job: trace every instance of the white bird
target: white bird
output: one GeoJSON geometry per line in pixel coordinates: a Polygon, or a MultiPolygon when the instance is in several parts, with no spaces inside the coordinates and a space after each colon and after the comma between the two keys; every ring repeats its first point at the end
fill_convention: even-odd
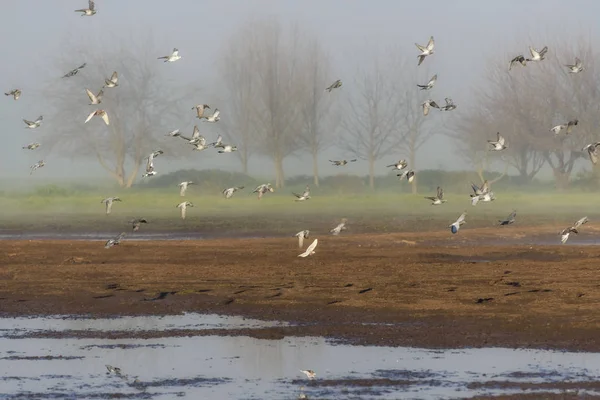
{"type": "Polygon", "coordinates": [[[42,159],[35,164],[30,167],[30,175],[32,175],[34,171],[45,166],[45,163],[42,159]]]}
{"type": "Polygon", "coordinates": [[[424,60],[427,56],[432,55],[434,52],[434,45],[435,45],[433,36],[431,36],[426,46],[422,46],[416,43],[415,42],[416,47],[422,52],[418,56],[419,62],[418,60],[418,65],[421,65],[424,60]]]}
{"type": "Polygon", "coordinates": [[[568,121],[566,124],[561,124],[554,127],[550,129],[555,135],[558,135],[562,130],[566,130],[567,135],[572,132],[573,127],[578,125],[578,119],[568,121]]]}
{"type": "Polygon", "coordinates": [[[208,147],[206,144],[206,139],[201,135],[197,125],[195,125],[193,129],[193,133],[191,137],[187,137],[180,134],[178,130],[172,132],[168,134],[169,136],[178,137],[185,140],[189,143],[197,146],[196,150],[202,150],[208,147]]]}
{"type": "Polygon", "coordinates": [[[111,88],[118,86],[118,73],[115,71],[114,71],[111,76],[110,78],[105,79],[105,83],[104,87],[111,88]]]}
{"type": "Polygon", "coordinates": [[[222,150],[219,150],[218,153],[230,153],[236,151],[237,151],[237,146],[227,145],[225,145],[222,150]]]}
{"type": "Polygon", "coordinates": [[[178,185],[180,188],[180,196],[184,197],[188,187],[188,186],[194,184],[192,181],[183,181],[178,185]]]}
{"type": "Polygon", "coordinates": [[[262,184],[256,187],[254,191],[251,193],[258,193],[258,199],[260,200],[266,192],[275,192],[270,183],[265,184],[262,184]]]}
{"type": "Polygon", "coordinates": [[[214,112],[211,116],[205,117],[207,118],[202,120],[204,121],[214,123],[214,122],[218,122],[220,119],[220,111],[217,109],[216,108],[214,112]]]}
{"type": "Polygon", "coordinates": [[[495,151],[500,151],[506,149],[507,147],[505,144],[505,139],[498,131],[497,135],[497,139],[496,141],[490,140],[488,140],[489,145],[493,146],[489,149],[495,151]]]}
{"type": "Polygon", "coordinates": [[[96,105],[101,103],[102,101],[103,94],[103,90],[101,89],[96,96],[90,90],[86,88],[86,92],[91,102],[90,105],[96,105]]]}
{"type": "Polygon", "coordinates": [[[310,379],[314,379],[316,377],[316,373],[312,370],[301,370],[299,371],[303,373],[310,379]]]}
{"type": "Polygon", "coordinates": [[[184,220],[186,216],[186,213],[187,207],[194,207],[194,206],[191,202],[187,201],[185,201],[175,206],[178,208],[180,208],[181,212],[181,218],[184,220]]]}
{"type": "Polygon", "coordinates": [[[41,124],[43,120],[43,116],[39,116],[35,121],[31,121],[23,119],[24,123],[26,123],[27,127],[27,128],[32,129],[38,128],[41,124]]]}
{"type": "Polygon", "coordinates": [[[318,239],[315,239],[307,248],[305,252],[297,256],[300,257],[306,257],[315,254],[315,248],[316,248],[318,243],[318,239]]]}
{"type": "Polygon", "coordinates": [[[98,116],[102,118],[102,119],[106,125],[109,125],[109,119],[108,115],[106,111],[101,109],[99,109],[95,111],[89,114],[89,115],[85,121],[84,123],[86,123],[91,120],[94,116],[98,116]]]}
{"type": "Polygon", "coordinates": [[[435,101],[429,99],[422,103],[423,113],[423,115],[426,116],[428,115],[431,108],[436,108],[439,110],[440,108],[435,101]]]}
{"type": "Polygon", "coordinates": [[[467,214],[465,210],[460,216],[454,223],[449,226],[451,228],[451,232],[455,235],[458,231],[461,225],[462,225],[467,222],[465,220],[467,214]]]}
{"type": "Polygon", "coordinates": [[[113,202],[117,201],[119,202],[123,201],[118,197],[108,197],[110,198],[106,198],[101,201],[101,204],[104,203],[106,207],[106,213],[107,215],[111,213],[113,202]]]}
{"type": "Polygon", "coordinates": [[[31,143],[26,146],[22,147],[24,149],[34,150],[35,149],[39,147],[40,147],[40,143],[36,142],[32,142],[34,143],[31,143]]]}
{"type": "Polygon", "coordinates": [[[596,164],[598,160],[598,156],[597,147],[600,146],[600,142],[596,142],[594,143],[588,144],[582,148],[582,151],[587,151],[588,154],[591,161],[594,165],[596,164]]]}
{"type": "Polygon", "coordinates": [[[80,12],[82,13],[81,16],[91,16],[95,15],[97,11],[96,12],[94,1],[92,0],[88,0],[88,7],[87,9],[83,9],[75,10],[75,12],[80,12]]]}
{"type": "Polygon", "coordinates": [[[22,93],[23,92],[19,89],[14,89],[10,91],[5,93],[3,93],[7,96],[12,96],[14,100],[18,100],[20,97],[22,93]]]}
{"type": "Polygon", "coordinates": [[[204,115],[204,113],[206,109],[210,109],[210,106],[206,104],[199,104],[192,107],[192,111],[193,110],[195,109],[197,114],[197,118],[202,119],[204,118],[205,119],[208,117],[204,115]]]}
{"type": "Polygon", "coordinates": [[[530,46],[529,48],[532,58],[525,60],[528,61],[540,61],[545,59],[545,56],[548,50],[548,48],[546,45],[542,50],[538,51],[530,46]]]}
{"type": "Polygon", "coordinates": [[[428,82],[427,84],[423,85],[416,85],[422,90],[428,90],[432,88],[435,84],[437,80],[437,74],[435,74],[428,82]]]}
{"type": "Polygon", "coordinates": [[[579,229],[580,227],[588,222],[588,217],[586,216],[577,221],[573,226],[564,229],[560,232],[562,244],[566,243],[569,237],[570,233],[574,233],[577,234],[579,233],[579,229]]]}
{"type": "Polygon", "coordinates": [[[451,98],[445,98],[446,105],[440,108],[441,111],[451,111],[457,108],[457,106],[456,106],[451,98]]]}
{"type": "Polygon", "coordinates": [[[311,198],[310,193],[310,189],[308,185],[307,185],[302,195],[292,192],[293,195],[296,196],[295,202],[296,201],[302,201],[307,200],[311,198]]]}
{"type": "Polygon", "coordinates": [[[345,218],[343,218],[339,224],[334,228],[330,230],[330,233],[333,235],[339,235],[341,231],[346,229],[346,225],[347,219],[345,218]]]}
{"type": "Polygon", "coordinates": [[[223,143],[222,135],[219,134],[216,141],[209,145],[215,148],[223,148],[225,145],[223,143]]]}
{"type": "Polygon", "coordinates": [[[573,73],[575,74],[580,72],[584,70],[584,67],[582,66],[582,62],[580,59],[576,57],[575,60],[575,64],[573,65],[565,65],[568,69],[569,67],[569,73],[573,73]]]}
{"type": "Polygon", "coordinates": [[[299,248],[302,248],[303,246],[304,239],[308,239],[310,234],[310,231],[308,230],[302,230],[293,236],[298,237],[298,242],[299,248]]]}
{"type": "Polygon", "coordinates": [[[431,205],[440,205],[446,202],[448,200],[444,199],[443,198],[444,194],[442,188],[438,186],[437,188],[437,192],[436,196],[426,197],[425,198],[430,200],[432,201],[431,205]]]}
{"type": "Polygon", "coordinates": [[[385,166],[388,167],[393,167],[393,170],[401,170],[405,169],[408,165],[408,163],[403,158],[396,163],[389,165],[385,166]]]}
{"type": "Polygon", "coordinates": [[[487,180],[485,180],[481,186],[481,188],[476,185],[473,183],[471,183],[471,186],[474,192],[474,194],[469,195],[472,197],[482,195],[488,193],[490,189],[489,188],[489,184],[487,180]]]}
{"type": "Polygon", "coordinates": [[[162,59],[166,60],[163,62],[174,62],[180,59],[182,57],[178,55],[179,51],[177,48],[174,48],[172,54],[168,56],[157,57],[159,58],[157,59],[162,59]]]}
{"type": "Polygon", "coordinates": [[[226,199],[227,199],[231,198],[236,191],[244,189],[244,186],[241,186],[237,187],[231,187],[223,190],[222,193],[226,199]]]}
{"type": "Polygon", "coordinates": [[[490,202],[496,199],[493,193],[491,191],[484,194],[472,196],[471,199],[471,205],[474,206],[480,201],[485,202],[490,202]]]}
{"type": "Polygon", "coordinates": [[[396,175],[400,178],[398,179],[401,180],[406,177],[407,181],[411,184],[414,179],[415,173],[413,170],[408,170],[396,175]]]}
{"type": "Polygon", "coordinates": [[[142,175],[142,177],[146,177],[156,175],[157,172],[154,169],[153,161],[155,157],[156,157],[161,154],[163,154],[163,150],[158,150],[151,153],[150,154],[147,159],[146,172],[146,173],[142,175]]]}
{"type": "Polygon", "coordinates": [[[180,135],[180,130],[178,129],[174,129],[176,130],[171,131],[164,136],[174,137],[178,137],[182,135],[180,135]]]}
{"type": "MultiPolygon", "coordinates": [[[[124,231],[114,238],[110,239],[106,242],[104,247],[107,249],[115,245],[119,245],[121,240],[127,235],[124,231]]],[[[120,375],[120,369],[115,367],[113,371],[107,366],[107,369],[111,372],[115,372],[118,375],[120,375]]]]}

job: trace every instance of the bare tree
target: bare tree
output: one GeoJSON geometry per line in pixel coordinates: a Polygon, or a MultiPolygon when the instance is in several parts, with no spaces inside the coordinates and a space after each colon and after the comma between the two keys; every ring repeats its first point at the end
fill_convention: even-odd
{"type": "Polygon", "coordinates": [[[300,142],[307,150],[313,159],[313,169],[314,185],[319,186],[319,171],[318,156],[325,147],[331,144],[335,128],[339,122],[339,113],[332,112],[333,101],[338,98],[337,93],[328,93],[324,90],[333,78],[331,74],[329,60],[316,38],[309,45],[302,69],[303,74],[304,90],[302,103],[302,115],[303,127],[300,142]]]}
{"type": "Polygon", "coordinates": [[[375,163],[383,157],[395,152],[403,135],[402,126],[402,108],[406,107],[403,96],[399,96],[396,85],[394,64],[382,65],[376,57],[373,66],[368,70],[359,70],[354,83],[354,87],[348,98],[347,109],[342,124],[343,129],[347,133],[343,136],[341,145],[343,149],[368,162],[370,187],[374,189],[375,163]]]}
{"type": "Polygon", "coordinates": [[[168,79],[163,65],[157,59],[150,41],[142,44],[131,43],[127,46],[120,44],[120,40],[110,41],[111,45],[106,46],[88,39],[76,44],[66,45],[71,49],[62,54],[77,55],[76,60],[63,58],[57,61],[57,77],[44,88],[43,94],[54,107],[47,125],[57,127],[47,134],[48,147],[60,154],[75,157],[95,157],[99,163],[116,181],[122,188],[129,188],[140,174],[140,168],[149,153],[159,147],[164,150],[167,156],[178,152],[169,141],[159,140],[169,129],[168,123],[177,121],[181,110],[185,110],[188,97],[185,90],[174,89],[172,80],[168,79]],[[84,124],[86,117],[96,109],[104,109],[109,117],[109,125],[96,118],[84,124]],[[99,105],[90,105],[85,88],[97,95],[100,90],[104,92],[99,105]],[[103,88],[104,81],[111,76],[114,70],[118,73],[118,87],[103,88]],[[83,62],[87,65],[74,76],[64,78],[60,76],[83,62]]]}

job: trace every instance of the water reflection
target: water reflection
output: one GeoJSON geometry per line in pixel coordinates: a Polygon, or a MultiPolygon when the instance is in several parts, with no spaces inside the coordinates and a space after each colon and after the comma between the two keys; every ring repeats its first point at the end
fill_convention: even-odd
{"type": "MultiPolygon", "coordinates": [[[[310,399],[329,398],[393,399],[402,398],[429,399],[518,392],[518,384],[523,382],[536,383],[568,382],[572,390],[585,383],[587,390],[600,374],[600,354],[505,349],[501,348],[435,351],[422,349],[333,345],[322,338],[287,338],[275,341],[241,337],[200,336],[153,339],[50,339],[0,338],[0,398],[12,398],[19,394],[25,398],[109,398],[114,397],[171,399],[175,397],[225,399],[296,399],[302,390],[310,399]],[[128,379],[106,374],[105,364],[120,367],[128,379]],[[299,369],[314,369],[318,379],[309,383],[299,369]],[[514,384],[506,388],[485,385],[491,381],[508,381],[514,384]]],[[[26,331],[34,329],[124,329],[150,329],[146,319],[132,318],[127,321],[42,319],[0,319],[0,323],[10,335],[10,326],[26,331]]],[[[230,328],[242,324],[260,326],[260,321],[194,315],[154,318],[154,329],[165,329],[183,326],[203,327],[227,324],[230,328]]]]}

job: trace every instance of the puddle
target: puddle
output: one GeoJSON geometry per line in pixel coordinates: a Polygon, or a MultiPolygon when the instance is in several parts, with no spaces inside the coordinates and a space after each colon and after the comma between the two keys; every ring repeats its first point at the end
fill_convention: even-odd
{"type": "Polygon", "coordinates": [[[600,354],[494,348],[459,350],[429,350],[425,349],[337,345],[322,338],[306,337],[288,337],[281,340],[258,339],[241,336],[214,336],[168,337],[157,339],[55,339],[11,338],[15,331],[27,333],[33,330],[131,330],[231,328],[261,328],[273,323],[233,317],[188,314],[183,316],[155,317],[135,317],[114,319],[34,318],[0,319],[5,336],[0,338],[0,399],[28,398],[45,399],[100,399],[119,398],[142,399],[204,398],[219,399],[297,399],[302,393],[310,399],[394,399],[401,398],[422,399],[461,398],[473,396],[519,393],[563,393],[577,389],[589,394],[600,392],[600,354]],[[317,374],[317,379],[310,381],[301,373],[301,369],[313,369],[317,374]],[[121,368],[121,376],[107,373],[106,364],[121,368]]]}

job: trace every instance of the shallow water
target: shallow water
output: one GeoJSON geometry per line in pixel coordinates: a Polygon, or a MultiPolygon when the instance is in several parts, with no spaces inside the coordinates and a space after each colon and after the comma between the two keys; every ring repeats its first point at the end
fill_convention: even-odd
{"type": "Polygon", "coordinates": [[[312,399],[376,399],[409,398],[420,399],[459,398],[482,394],[517,392],[519,383],[546,383],[569,382],[569,390],[593,382],[600,373],[600,354],[511,349],[431,350],[424,349],[335,345],[322,338],[290,337],[280,340],[267,340],[244,337],[213,336],[179,337],[155,339],[34,339],[17,337],[32,331],[89,330],[120,330],[141,331],[166,329],[253,328],[269,326],[274,324],[240,318],[187,314],[183,316],[118,318],[114,319],[38,318],[0,319],[0,399],[24,398],[83,399],[129,398],[160,399],[184,398],[197,399],[296,399],[302,393],[312,399]],[[514,383],[509,388],[482,386],[491,381],[508,381],[514,383]],[[316,380],[308,381],[299,369],[314,369],[318,375],[316,380]],[[105,363],[120,368],[126,377],[107,373],[105,363]]]}

